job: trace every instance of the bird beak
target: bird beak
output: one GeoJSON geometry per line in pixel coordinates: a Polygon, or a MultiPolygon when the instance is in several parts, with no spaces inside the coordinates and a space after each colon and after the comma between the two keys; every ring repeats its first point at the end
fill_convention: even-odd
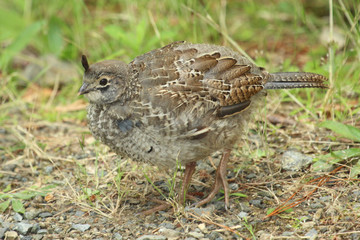
{"type": "Polygon", "coordinates": [[[86,83],[83,83],[83,84],[79,90],[78,93],[78,95],[82,95],[88,93],[89,91],[88,86],[90,85],[86,83]]]}

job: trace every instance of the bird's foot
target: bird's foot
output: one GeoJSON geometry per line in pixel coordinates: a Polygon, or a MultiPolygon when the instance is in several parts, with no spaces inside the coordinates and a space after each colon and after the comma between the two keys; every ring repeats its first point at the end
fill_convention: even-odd
{"type": "Polygon", "coordinates": [[[227,211],[229,208],[229,189],[227,180],[226,176],[227,168],[227,162],[230,155],[231,151],[230,149],[225,149],[224,152],[217,169],[216,174],[215,182],[212,190],[208,196],[204,199],[194,204],[194,206],[198,207],[210,202],[215,196],[219,191],[222,186],[224,190],[224,194],[225,208],[227,211]]]}

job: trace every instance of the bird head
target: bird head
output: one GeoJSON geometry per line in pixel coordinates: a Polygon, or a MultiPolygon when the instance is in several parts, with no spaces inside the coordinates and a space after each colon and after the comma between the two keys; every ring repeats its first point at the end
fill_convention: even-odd
{"type": "Polygon", "coordinates": [[[115,60],[107,60],[103,61],[90,65],[85,55],[82,55],[82,64],[85,70],[83,79],[83,83],[78,92],[79,95],[84,95],[88,98],[91,103],[101,104],[105,104],[114,102],[120,99],[123,94],[124,96],[126,89],[126,84],[128,72],[127,64],[121,61],[115,60]]]}

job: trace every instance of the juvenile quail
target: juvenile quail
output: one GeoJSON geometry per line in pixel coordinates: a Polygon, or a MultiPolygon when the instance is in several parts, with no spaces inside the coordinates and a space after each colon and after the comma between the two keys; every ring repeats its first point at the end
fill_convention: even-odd
{"type": "Polygon", "coordinates": [[[108,60],[89,65],[86,57],[82,55],[82,64],[85,70],[83,83],[78,93],[87,96],[90,103],[88,110],[88,124],[93,135],[107,145],[118,154],[140,162],[147,162],[160,167],[175,168],[178,162],[185,166],[184,178],[179,200],[184,201],[184,193],[189,185],[198,160],[204,159],[216,151],[223,150],[223,155],[218,166],[213,190],[206,198],[196,204],[200,206],[212,200],[222,186],[224,190],[225,206],[229,207],[229,192],[226,177],[227,162],[232,147],[242,134],[256,102],[261,101],[266,89],[309,88],[326,88],[323,82],[327,79],[320,74],[299,72],[269,73],[253,64],[245,57],[226,47],[207,44],[195,44],[183,42],[175,42],[166,46],[149,52],[137,57],[128,64],[115,60],[108,60]]]}

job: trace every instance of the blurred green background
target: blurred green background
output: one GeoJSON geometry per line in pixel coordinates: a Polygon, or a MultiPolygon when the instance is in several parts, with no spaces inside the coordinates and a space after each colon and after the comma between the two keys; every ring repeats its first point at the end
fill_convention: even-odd
{"type": "MultiPolygon", "coordinates": [[[[45,119],[51,121],[58,121],[69,118],[83,120],[85,116],[82,106],[71,105],[79,99],[76,93],[81,83],[80,55],[85,53],[91,62],[114,58],[128,62],[136,56],[174,41],[181,40],[211,43],[229,46],[239,51],[244,51],[260,66],[265,67],[270,71],[310,71],[330,76],[330,90],[327,94],[323,91],[315,91],[324,102],[320,111],[330,118],[337,118],[341,121],[351,118],[358,112],[360,63],[359,0],[335,1],[329,6],[330,1],[316,0],[311,1],[285,0],[241,0],[200,1],[190,0],[175,1],[137,0],[124,0],[116,1],[94,0],[82,1],[78,0],[58,1],[24,0],[5,0],[0,2],[0,35],[1,103],[0,123],[9,120],[9,113],[22,113],[12,115],[11,122],[15,119],[45,119]],[[55,106],[65,107],[70,105],[70,110],[57,111],[55,106]],[[38,101],[33,102],[34,95],[38,101]],[[332,20],[329,13],[333,12],[332,20]]],[[[314,96],[304,98],[304,104],[310,105],[314,96]]]]}

